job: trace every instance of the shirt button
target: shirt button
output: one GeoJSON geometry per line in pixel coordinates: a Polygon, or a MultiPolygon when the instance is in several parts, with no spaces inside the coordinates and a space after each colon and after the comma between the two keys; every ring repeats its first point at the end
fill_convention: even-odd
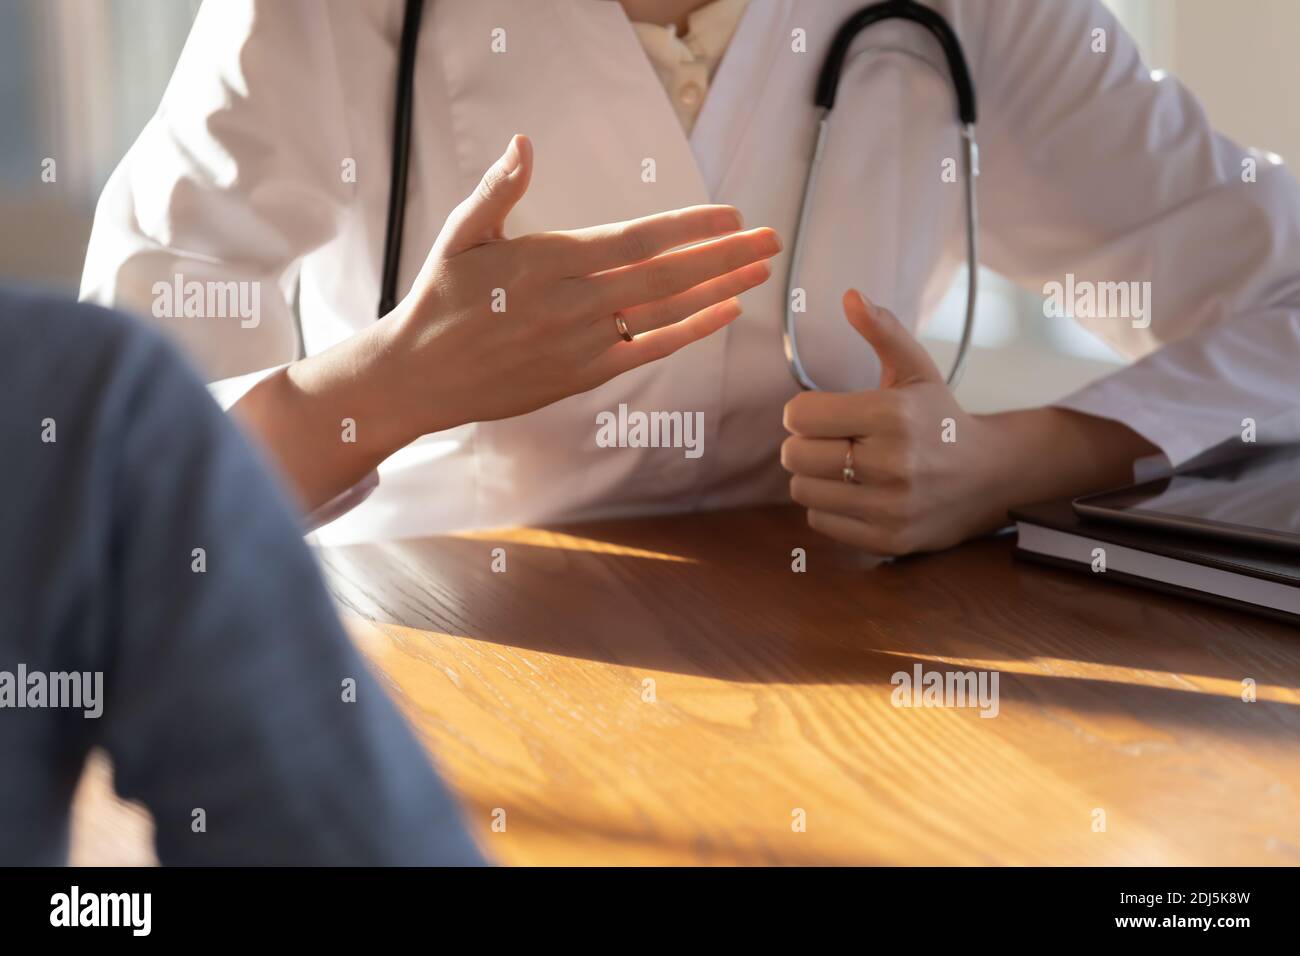
{"type": "Polygon", "coordinates": [[[702,95],[702,91],[699,85],[694,82],[688,82],[679,88],[679,99],[681,104],[685,107],[692,108],[700,102],[702,95]]]}

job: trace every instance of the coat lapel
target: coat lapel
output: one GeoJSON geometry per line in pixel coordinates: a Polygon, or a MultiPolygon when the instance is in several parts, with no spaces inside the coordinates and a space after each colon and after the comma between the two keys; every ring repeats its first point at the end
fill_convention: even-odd
{"type": "Polygon", "coordinates": [[[714,201],[723,194],[726,177],[736,161],[740,145],[760,103],[769,103],[766,87],[775,75],[774,62],[783,45],[790,43],[790,32],[785,26],[790,20],[793,0],[751,0],[716,71],[689,141],[705,187],[714,201]]]}
{"type": "Polygon", "coordinates": [[[695,158],[668,101],[620,5],[612,0],[442,0],[434,5],[436,58],[445,73],[460,176],[467,193],[515,132],[525,133],[535,141],[536,165],[532,187],[507,222],[511,234],[592,225],[710,201],[695,158]]]}

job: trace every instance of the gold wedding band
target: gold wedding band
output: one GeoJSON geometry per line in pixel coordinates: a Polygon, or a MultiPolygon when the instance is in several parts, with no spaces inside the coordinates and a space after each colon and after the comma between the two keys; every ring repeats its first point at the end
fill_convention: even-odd
{"type": "Polygon", "coordinates": [[[614,319],[617,331],[624,341],[629,342],[633,342],[633,336],[629,331],[624,315],[619,311],[614,312],[614,319]]]}
{"type": "Polygon", "coordinates": [[[857,483],[854,459],[853,440],[849,438],[842,470],[842,480],[846,483],[857,483]]]}

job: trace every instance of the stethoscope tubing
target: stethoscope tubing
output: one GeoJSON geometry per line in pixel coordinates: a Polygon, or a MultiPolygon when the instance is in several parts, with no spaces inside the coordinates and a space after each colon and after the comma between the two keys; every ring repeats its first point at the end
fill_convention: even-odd
{"type": "MultiPolygon", "coordinates": [[[[889,18],[902,18],[925,26],[944,50],[957,101],[960,130],[968,277],[964,322],[956,353],[945,381],[953,389],[961,381],[973,336],[978,298],[978,275],[979,269],[977,181],[979,170],[975,125],[976,111],[974,90],[958,37],[941,15],[910,0],[887,0],[861,9],[846,20],[837,31],[818,78],[815,95],[816,131],[808,172],[806,176],[787,275],[785,311],[782,333],[784,353],[792,376],[802,390],[820,390],[803,363],[798,347],[795,305],[803,259],[803,249],[830,130],[835,100],[850,46],[862,31],[889,18]]],[[[800,299],[807,306],[806,295],[800,299]]]]}
{"type": "MultiPolygon", "coordinates": [[[[790,372],[801,389],[819,389],[805,368],[798,351],[794,299],[803,258],[803,241],[807,233],[817,184],[830,131],[830,120],[849,47],[860,32],[888,18],[902,18],[926,27],[943,49],[956,95],[961,128],[968,264],[968,280],[965,319],[956,355],[946,381],[955,388],[963,372],[973,332],[978,294],[978,214],[975,182],[978,175],[978,149],[975,137],[976,100],[959,39],[942,15],[911,0],[887,0],[862,8],[840,25],[820,72],[814,97],[817,114],[815,141],[802,195],[787,280],[783,345],[790,372]]],[[[400,41],[393,132],[392,167],[384,244],[378,317],[384,317],[395,305],[408,181],[414,71],[424,0],[406,0],[400,41]]]]}

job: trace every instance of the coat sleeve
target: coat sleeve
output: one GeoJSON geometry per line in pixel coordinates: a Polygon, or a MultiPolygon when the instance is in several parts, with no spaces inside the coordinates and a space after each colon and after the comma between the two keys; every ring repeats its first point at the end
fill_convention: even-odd
{"type": "Polygon", "coordinates": [[[1300,187],[1278,157],[1240,147],[1213,129],[1197,100],[1174,79],[1147,69],[1131,39],[1098,0],[989,0],[979,8],[984,27],[974,71],[980,97],[982,234],[985,265],[1036,291],[1073,276],[1078,304],[1078,282],[1138,283],[1128,289],[1147,296],[1145,317],[1131,305],[1124,315],[1082,317],[1077,320],[1135,362],[1061,401],[1058,406],[1123,422],[1158,446],[1175,467],[1228,442],[1240,442],[1253,425],[1259,443],[1300,441],[1300,187]]]}
{"type": "Polygon", "coordinates": [[[81,289],[82,299],[127,308],[153,318],[186,352],[210,381],[253,372],[296,359],[299,339],[291,301],[301,258],[335,236],[352,191],[341,171],[351,152],[336,59],[329,5],[300,0],[204,0],[158,109],[110,178],[98,204],[88,248],[81,289]]]}

